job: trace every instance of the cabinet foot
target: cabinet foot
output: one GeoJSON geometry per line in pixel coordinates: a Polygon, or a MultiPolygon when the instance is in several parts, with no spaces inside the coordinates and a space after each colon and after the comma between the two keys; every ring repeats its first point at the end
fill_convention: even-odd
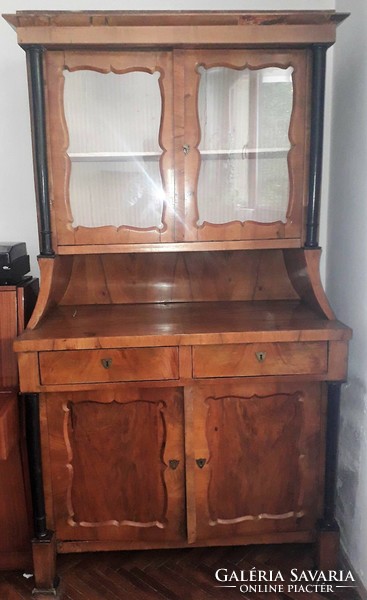
{"type": "Polygon", "coordinates": [[[55,597],[57,593],[57,588],[59,583],[59,579],[56,575],[56,540],[55,533],[51,531],[48,531],[46,536],[41,539],[36,538],[32,540],[32,548],[34,572],[35,583],[35,587],[32,592],[33,596],[39,594],[43,596],[55,597]]]}
{"type": "Polygon", "coordinates": [[[316,559],[317,565],[320,570],[331,570],[337,568],[339,561],[339,556],[340,536],[339,527],[336,521],[334,519],[332,523],[326,523],[323,521],[319,521],[318,526],[317,552],[316,559]]]}

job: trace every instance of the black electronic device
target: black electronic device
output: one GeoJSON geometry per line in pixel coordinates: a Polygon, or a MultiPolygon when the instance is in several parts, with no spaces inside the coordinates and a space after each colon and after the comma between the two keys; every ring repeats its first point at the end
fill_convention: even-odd
{"type": "Polygon", "coordinates": [[[26,244],[23,242],[0,242],[0,285],[14,285],[20,283],[24,277],[30,270],[30,264],[29,257],[27,253],[26,244]]]}

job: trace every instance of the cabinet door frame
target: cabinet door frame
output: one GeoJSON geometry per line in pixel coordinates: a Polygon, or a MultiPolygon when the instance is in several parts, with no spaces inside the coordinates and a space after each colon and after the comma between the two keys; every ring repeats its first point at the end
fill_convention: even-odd
{"type": "Polygon", "coordinates": [[[309,139],[310,61],[309,51],[296,49],[274,50],[245,49],[241,50],[205,49],[176,51],[174,60],[175,86],[176,165],[177,181],[176,194],[178,201],[177,212],[180,217],[176,223],[176,241],[195,242],[224,241],[298,239],[303,241],[304,233],[305,208],[307,204],[309,139]],[[200,128],[198,112],[198,95],[200,76],[196,69],[200,66],[207,68],[223,66],[239,70],[247,68],[251,70],[269,67],[293,68],[293,80],[294,98],[289,133],[291,148],[288,154],[289,184],[289,200],[286,223],[278,222],[264,224],[253,221],[234,221],[222,224],[213,224],[206,222],[198,227],[196,224],[198,220],[197,189],[201,159],[198,147],[200,143],[200,128]],[[183,151],[185,147],[190,149],[185,155],[183,151]]]}
{"type": "MultiPolygon", "coordinates": [[[[107,542],[156,543],[174,542],[181,544],[185,542],[185,470],[183,412],[183,401],[181,388],[156,388],[148,389],[131,387],[120,390],[41,394],[43,420],[43,464],[45,479],[45,493],[49,514],[53,514],[53,524],[58,539],[68,540],[103,541],[107,542]],[[163,503],[162,522],[135,522],[131,521],[117,522],[112,515],[108,521],[92,522],[79,521],[75,518],[72,498],[73,472],[73,461],[72,442],[69,437],[70,423],[70,404],[78,405],[86,402],[107,406],[113,403],[123,406],[129,405],[131,410],[138,403],[154,405],[156,416],[160,423],[161,441],[159,466],[161,491],[165,499],[163,503]]],[[[147,451],[146,462],[149,469],[149,459],[155,460],[144,445],[144,427],[149,427],[149,423],[141,423],[140,431],[136,431],[136,451],[141,452],[140,463],[143,457],[143,453],[147,451]]],[[[141,502],[149,502],[149,492],[145,496],[134,499],[138,507],[141,502]]],[[[116,461],[112,461],[110,467],[114,473],[117,466],[116,461]]],[[[79,468],[79,472],[84,477],[84,473],[79,468]]],[[[135,410],[135,419],[137,423],[137,414],[135,410]]],[[[139,479],[145,479],[144,473],[139,479]]],[[[102,506],[99,499],[97,505],[102,506]]]]}
{"type": "MultiPolygon", "coordinates": [[[[269,384],[259,383],[200,385],[185,388],[185,418],[187,518],[188,539],[189,543],[214,540],[226,542],[237,539],[266,537],[294,534],[295,538],[314,533],[317,519],[321,516],[323,501],[324,471],[324,460],[325,409],[326,397],[324,384],[316,383],[269,384]],[[213,457],[211,453],[207,430],[210,401],[219,401],[232,396],[237,400],[259,400],[273,396],[288,396],[290,400],[302,404],[301,413],[301,431],[297,441],[299,489],[292,491],[299,496],[297,502],[299,509],[292,514],[258,515],[240,515],[231,519],[218,519],[215,524],[211,518],[209,493],[213,475],[211,464],[213,457]]],[[[239,490],[232,490],[235,495],[239,490]]]]}
{"type": "Polygon", "coordinates": [[[47,134],[48,140],[48,159],[50,166],[50,186],[51,214],[53,230],[53,244],[56,251],[58,247],[69,246],[76,246],[75,251],[78,252],[78,246],[99,244],[104,245],[154,243],[174,242],[174,195],[173,132],[172,51],[107,51],[70,50],[66,51],[50,50],[45,53],[47,134]],[[160,160],[160,171],[166,195],[163,207],[162,221],[165,226],[161,230],[155,227],[145,229],[125,225],[117,226],[88,227],[80,226],[74,228],[72,224],[73,219],[70,205],[69,186],[71,167],[71,161],[67,154],[69,142],[67,125],[64,110],[64,69],[72,72],[80,70],[88,70],[106,74],[111,72],[123,75],[132,72],[160,73],[159,86],[162,97],[162,109],[159,136],[159,144],[162,149],[160,160]]]}

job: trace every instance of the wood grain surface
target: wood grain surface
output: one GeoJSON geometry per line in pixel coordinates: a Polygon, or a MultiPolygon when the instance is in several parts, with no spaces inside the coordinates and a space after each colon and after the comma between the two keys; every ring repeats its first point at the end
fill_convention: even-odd
{"type": "Polygon", "coordinates": [[[245,342],[250,343],[260,342],[348,340],[351,335],[350,329],[339,322],[325,320],[298,301],[266,301],[262,302],[210,302],[97,306],[64,306],[53,309],[37,329],[25,331],[13,345],[17,352],[82,349],[151,346],[233,343],[245,342]]]}

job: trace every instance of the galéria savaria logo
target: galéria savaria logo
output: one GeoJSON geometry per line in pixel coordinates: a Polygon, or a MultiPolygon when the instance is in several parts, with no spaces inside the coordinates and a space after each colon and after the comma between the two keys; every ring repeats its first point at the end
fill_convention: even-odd
{"type": "Polygon", "coordinates": [[[254,567],[249,570],[233,570],[225,568],[220,568],[216,570],[215,575],[216,583],[215,587],[226,588],[237,588],[238,591],[245,594],[250,593],[331,593],[336,592],[342,588],[347,588],[356,587],[355,580],[351,571],[341,570],[305,570],[294,568],[287,572],[278,570],[262,570],[254,567]]]}

